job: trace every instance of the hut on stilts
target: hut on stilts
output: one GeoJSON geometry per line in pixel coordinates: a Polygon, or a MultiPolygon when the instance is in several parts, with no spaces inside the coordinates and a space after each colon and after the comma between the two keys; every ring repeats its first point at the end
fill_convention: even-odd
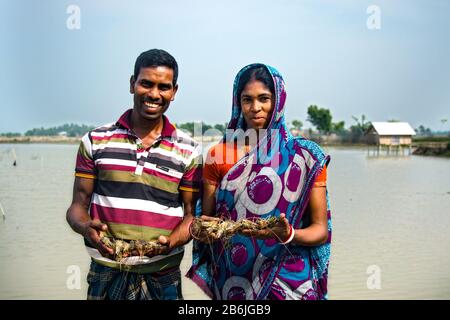
{"type": "Polygon", "coordinates": [[[380,156],[380,154],[393,155],[405,155],[405,150],[407,155],[412,155],[412,137],[416,134],[413,128],[406,122],[372,122],[365,135],[368,146],[368,155],[380,156]]]}

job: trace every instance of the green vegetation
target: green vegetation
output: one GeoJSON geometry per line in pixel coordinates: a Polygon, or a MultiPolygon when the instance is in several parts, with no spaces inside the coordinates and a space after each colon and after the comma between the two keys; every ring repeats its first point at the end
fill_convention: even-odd
{"type": "Polygon", "coordinates": [[[423,143],[430,142],[442,142],[442,143],[446,142],[450,143],[450,136],[445,137],[441,136],[414,136],[413,138],[413,142],[421,143],[422,141],[423,143]]]}
{"type": "Polygon", "coordinates": [[[90,130],[96,127],[93,126],[72,124],[65,124],[60,126],[48,128],[36,128],[29,130],[25,133],[25,136],[52,136],[65,135],[69,137],[73,137],[82,136],[90,130]]]}
{"type": "MultiPolygon", "coordinates": [[[[368,121],[365,115],[362,115],[360,119],[352,115],[352,117],[356,123],[346,130],[344,121],[334,122],[332,120],[332,115],[329,109],[321,108],[316,105],[309,105],[307,112],[308,116],[307,121],[311,122],[315,128],[319,131],[320,135],[314,135],[311,129],[309,133],[310,138],[319,142],[322,142],[323,136],[327,136],[333,133],[334,134],[339,137],[340,141],[344,143],[359,143],[363,142],[364,135],[370,126],[370,121],[368,121]]],[[[298,120],[294,120],[292,123],[296,122],[298,120]]]]}
{"type": "MultiPolygon", "coordinates": [[[[346,129],[344,121],[334,123],[332,120],[332,115],[329,109],[321,108],[316,105],[309,105],[307,112],[307,121],[311,122],[311,123],[320,134],[316,134],[310,129],[305,133],[307,137],[320,143],[333,143],[356,144],[365,143],[365,136],[371,125],[371,123],[364,114],[359,117],[353,116],[352,117],[355,123],[346,129]],[[334,134],[332,138],[330,140],[330,134],[334,134]]],[[[436,142],[446,142],[450,143],[450,132],[432,132],[430,128],[425,128],[422,124],[415,130],[417,135],[413,137],[413,142],[417,143],[436,142]]],[[[298,129],[295,124],[302,122],[295,119],[292,123],[292,129],[298,129]]],[[[390,119],[386,122],[400,122],[400,120],[394,119],[390,119]]],[[[440,120],[444,124],[448,121],[445,119],[440,120]]]]}
{"type": "MultiPolygon", "coordinates": [[[[201,133],[202,135],[206,133],[206,134],[210,133],[210,135],[214,133],[211,129],[217,130],[220,135],[224,134],[227,126],[227,123],[223,124],[216,124],[212,126],[203,122],[198,122],[196,123],[192,122],[188,122],[186,123],[176,124],[176,127],[188,133],[192,136],[194,135],[194,130],[195,126],[200,126],[201,124],[201,133]]],[[[197,132],[195,132],[195,134],[200,134],[197,132]]]]}
{"type": "Polygon", "coordinates": [[[9,137],[7,138],[15,137],[19,137],[23,135],[20,133],[12,132],[8,132],[6,133],[0,133],[0,136],[3,137],[9,137]]]}
{"type": "Polygon", "coordinates": [[[420,125],[416,130],[416,133],[417,131],[418,135],[423,136],[431,136],[432,134],[431,130],[430,128],[426,128],[422,125],[420,125]]]}
{"type": "Polygon", "coordinates": [[[301,130],[301,129],[303,126],[303,122],[298,120],[293,120],[292,123],[293,129],[300,130],[301,130]]]}
{"type": "MultiPolygon", "coordinates": [[[[307,121],[311,122],[321,134],[331,134],[329,133],[343,134],[345,131],[345,123],[346,122],[342,121],[335,123],[332,122],[332,116],[330,110],[324,108],[320,108],[316,105],[309,105],[307,112],[308,116],[307,121]]],[[[292,123],[296,122],[298,120],[294,120],[292,123]]]]}
{"type": "Polygon", "coordinates": [[[314,105],[310,105],[308,108],[307,112],[308,116],[307,121],[311,122],[317,129],[320,133],[325,134],[327,134],[331,132],[332,126],[332,118],[331,113],[329,109],[319,108],[318,106],[314,105]]]}

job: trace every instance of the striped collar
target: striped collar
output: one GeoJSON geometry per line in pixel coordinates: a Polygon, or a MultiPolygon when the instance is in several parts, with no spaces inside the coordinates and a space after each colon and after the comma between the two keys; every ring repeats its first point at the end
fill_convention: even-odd
{"type": "MultiPolygon", "coordinates": [[[[163,117],[163,128],[161,133],[161,137],[171,137],[176,133],[176,129],[175,127],[164,114],[163,117]]],[[[116,125],[120,126],[130,131],[134,131],[131,128],[131,118],[132,110],[134,109],[129,109],[117,120],[116,125]]]]}

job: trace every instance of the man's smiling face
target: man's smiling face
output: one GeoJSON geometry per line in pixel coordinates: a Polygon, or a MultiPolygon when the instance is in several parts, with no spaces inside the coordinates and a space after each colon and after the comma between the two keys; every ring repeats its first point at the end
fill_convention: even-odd
{"type": "Polygon", "coordinates": [[[134,96],[134,109],[139,116],[147,120],[159,120],[168,108],[172,100],[174,100],[178,87],[176,84],[174,87],[173,80],[174,73],[171,68],[164,66],[158,66],[152,67],[141,68],[136,80],[133,76],[130,82],[130,91],[134,96]]]}

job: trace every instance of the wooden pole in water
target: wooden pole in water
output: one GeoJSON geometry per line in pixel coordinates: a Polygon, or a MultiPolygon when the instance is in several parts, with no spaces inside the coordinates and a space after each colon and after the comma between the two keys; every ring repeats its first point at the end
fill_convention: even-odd
{"type": "Polygon", "coordinates": [[[13,162],[13,166],[16,166],[17,164],[17,158],[16,153],[14,148],[12,148],[12,149],[11,153],[12,151],[14,161],[13,162]]]}
{"type": "Polygon", "coordinates": [[[6,219],[6,215],[2,206],[0,202],[0,210],[2,213],[3,220],[5,220],[6,219]]]}

